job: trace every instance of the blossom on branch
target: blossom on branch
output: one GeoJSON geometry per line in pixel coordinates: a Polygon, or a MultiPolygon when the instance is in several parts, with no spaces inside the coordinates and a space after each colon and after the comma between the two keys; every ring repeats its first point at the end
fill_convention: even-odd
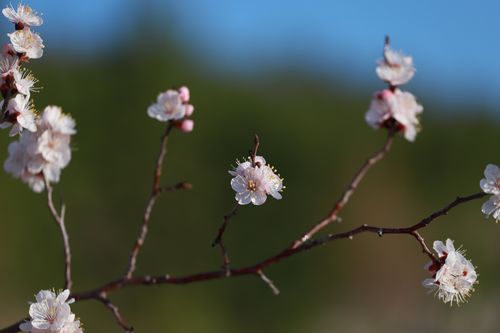
{"type": "MultiPolygon", "coordinates": [[[[0,122],[0,128],[7,128],[13,126],[9,134],[13,136],[20,133],[25,129],[31,132],[35,132],[37,130],[35,120],[35,114],[32,106],[28,96],[25,96],[21,94],[17,94],[15,98],[9,100],[9,103],[3,116],[3,118],[0,122]]],[[[0,101],[0,108],[2,108],[6,100],[0,101]]]]}
{"type": "Polygon", "coordinates": [[[70,306],[74,301],[74,299],[68,299],[70,293],[67,289],[57,294],[53,291],[47,290],[40,291],[36,296],[36,302],[31,303],[29,312],[30,320],[23,323],[18,327],[24,332],[41,333],[82,333],[83,331],[80,327],[80,322],[75,320],[75,316],[71,311],[70,306]]]}
{"type": "Polygon", "coordinates": [[[433,247],[439,258],[438,262],[431,262],[425,267],[429,272],[433,273],[433,277],[429,279],[425,279],[422,283],[424,287],[434,290],[438,296],[444,303],[457,304],[464,302],[471,292],[474,291],[474,284],[477,283],[477,275],[474,266],[464,257],[463,252],[459,250],[455,250],[452,240],[447,239],[445,244],[440,241],[435,241],[433,247]]]}
{"type": "Polygon", "coordinates": [[[500,170],[497,166],[492,164],[488,164],[484,170],[484,174],[485,178],[481,179],[480,186],[484,193],[493,194],[488,201],[483,204],[481,209],[484,214],[488,217],[492,215],[498,224],[500,220],[500,170]]]}
{"type": "Polygon", "coordinates": [[[12,72],[14,81],[16,89],[18,92],[30,98],[31,91],[38,91],[34,86],[38,81],[29,70],[17,69],[12,72]]]}
{"type": "Polygon", "coordinates": [[[414,66],[412,57],[407,56],[400,52],[392,50],[387,43],[384,48],[384,55],[383,59],[379,61],[376,70],[376,72],[379,78],[393,86],[398,86],[407,83],[414,75],[416,71],[414,66]]]}
{"type": "Polygon", "coordinates": [[[35,59],[42,57],[44,47],[42,38],[38,34],[33,32],[29,28],[25,28],[22,30],[16,30],[15,32],[8,34],[12,45],[15,51],[19,53],[25,54],[26,58],[35,59]]]}
{"type": "Polygon", "coordinates": [[[8,6],[2,10],[3,15],[10,21],[15,24],[22,29],[23,26],[39,26],[43,24],[43,20],[36,12],[32,10],[32,8],[26,5],[19,4],[17,8],[18,9],[14,9],[12,5],[8,6]]]}
{"type": "Polygon", "coordinates": [[[417,133],[420,129],[420,125],[418,117],[423,111],[423,107],[419,104],[411,93],[402,91],[398,89],[393,90],[387,89],[374,93],[370,106],[365,116],[366,122],[375,129],[382,128],[386,128],[403,133],[404,137],[409,141],[414,141],[417,133]]]}
{"type": "Polygon", "coordinates": [[[55,183],[59,182],[61,170],[67,166],[71,159],[71,149],[70,144],[72,135],[76,133],[74,120],[70,116],[63,114],[61,108],[54,106],[48,106],[37,120],[37,129],[35,133],[24,133],[18,141],[12,142],[9,146],[9,156],[4,164],[4,169],[15,178],[19,178],[30,186],[32,190],[38,193],[43,191],[45,187],[45,179],[50,182],[55,183]]]}
{"type": "Polygon", "coordinates": [[[261,156],[256,156],[254,162],[250,161],[238,162],[237,167],[229,171],[229,174],[235,177],[231,181],[231,186],[236,193],[235,200],[241,205],[245,205],[251,203],[255,205],[262,205],[266,200],[268,194],[278,200],[282,198],[281,193],[283,189],[283,180],[272,166],[267,165],[265,159],[261,156]]]}

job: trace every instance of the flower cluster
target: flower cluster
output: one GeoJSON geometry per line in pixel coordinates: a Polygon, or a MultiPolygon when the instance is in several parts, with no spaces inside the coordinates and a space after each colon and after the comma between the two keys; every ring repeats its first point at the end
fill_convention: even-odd
{"type": "Polygon", "coordinates": [[[251,203],[255,205],[262,205],[267,200],[267,194],[278,200],[282,198],[281,193],[283,189],[283,180],[276,172],[275,168],[269,165],[267,165],[265,159],[261,156],[255,156],[254,160],[245,161],[241,163],[237,160],[237,167],[229,171],[229,174],[235,177],[231,181],[231,187],[236,193],[235,198],[240,205],[245,205],[251,203]]]}
{"type": "Polygon", "coordinates": [[[380,60],[376,71],[380,79],[388,83],[390,88],[374,93],[369,109],[365,116],[365,119],[369,125],[376,129],[383,128],[403,133],[404,137],[409,141],[414,141],[417,133],[420,128],[418,116],[423,112],[423,107],[417,103],[416,99],[411,93],[400,90],[397,86],[407,83],[414,76],[415,72],[412,58],[401,53],[391,49],[387,41],[384,48],[384,58],[380,60]]]}
{"type": "Polygon", "coordinates": [[[0,54],[0,91],[4,100],[0,104],[2,112],[0,119],[0,128],[12,127],[9,135],[13,136],[20,133],[24,128],[31,132],[36,132],[35,117],[35,113],[30,100],[30,93],[35,90],[34,86],[37,81],[28,70],[21,68],[21,64],[31,59],[41,58],[43,51],[43,42],[39,35],[31,31],[30,26],[38,26],[42,24],[42,19],[27,5],[19,4],[16,10],[11,6],[7,7],[2,10],[3,15],[15,25],[15,31],[9,34],[10,44],[5,45],[0,54]]]}
{"type": "Polygon", "coordinates": [[[482,212],[488,217],[492,214],[497,223],[500,221],[500,170],[497,166],[492,164],[488,164],[484,170],[484,174],[485,178],[481,179],[480,184],[481,189],[486,193],[492,194],[489,200],[485,202],[482,206],[482,212]]]}
{"type": "Polygon", "coordinates": [[[194,127],[194,121],[189,118],[193,113],[194,109],[193,105],[189,104],[190,92],[188,88],[183,86],[177,90],[170,89],[158,95],[156,103],[149,106],[147,112],[150,117],[163,122],[172,121],[175,126],[185,133],[191,132],[194,127]]]}
{"type": "Polygon", "coordinates": [[[76,320],[75,316],[71,311],[70,306],[74,301],[74,299],[68,299],[70,293],[69,290],[65,290],[57,294],[53,291],[47,290],[41,290],[36,296],[36,302],[31,303],[29,311],[30,321],[23,322],[19,327],[23,332],[42,333],[82,333],[83,331],[80,325],[80,321],[76,320]]]}
{"type": "Polygon", "coordinates": [[[444,303],[457,304],[464,302],[469,295],[474,290],[474,286],[477,281],[477,275],[474,266],[464,256],[460,250],[455,250],[452,240],[447,239],[445,244],[440,241],[435,241],[433,247],[439,258],[439,262],[430,262],[425,268],[434,275],[431,279],[425,279],[422,283],[424,287],[434,290],[438,296],[444,303]]]}
{"type": "Polygon", "coordinates": [[[4,169],[15,178],[19,178],[26,183],[36,192],[40,192],[44,190],[45,186],[45,180],[49,182],[56,183],[59,181],[61,170],[69,164],[71,157],[71,150],[70,146],[71,136],[76,133],[74,120],[70,116],[63,114],[60,107],[52,106],[47,106],[36,122],[36,133],[28,132],[23,134],[18,140],[11,143],[8,149],[9,155],[4,164],[4,169]]]}
{"type": "Polygon", "coordinates": [[[43,22],[42,18],[27,5],[19,4],[16,10],[12,6],[7,7],[2,10],[3,15],[10,21],[15,24],[15,32],[8,34],[14,49],[17,53],[28,58],[33,59],[40,58],[43,54],[43,50],[44,46],[41,37],[36,33],[31,31],[30,26],[40,26],[43,22]]]}

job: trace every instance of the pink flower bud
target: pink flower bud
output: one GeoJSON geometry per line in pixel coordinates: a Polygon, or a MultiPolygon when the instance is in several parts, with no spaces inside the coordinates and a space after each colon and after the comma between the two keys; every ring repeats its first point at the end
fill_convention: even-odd
{"type": "Polygon", "coordinates": [[[376,97],[377,98],[381,100],[388,100],[392,98],[394,94],[391,90],[387,89],[383,89],[385,90],[379,91],[375,93],[376,97]]]}
{"type": "Polygon", "coordinates": [[[194,127],[194,121],[190,119],[185,119],[180,122],[176,124],[176,127],[180,129],[182,132],[187,133],[193,131],[194,127]]]}
{"type": "Polygon", "coordinates": [[[188,88],[184,86],[182,87],[180,87],[178,91],[179,92],[180,98],[183,103],[187,103],[189,101],[190,97],[190,93],[188,88]]]}
{"type": "Polygon", "coordinates": [[[194,109],[193,105],[190,104],[186,104],[185,107],[185,116],[188,117],[192,115],[194,111],[194,109]]]}

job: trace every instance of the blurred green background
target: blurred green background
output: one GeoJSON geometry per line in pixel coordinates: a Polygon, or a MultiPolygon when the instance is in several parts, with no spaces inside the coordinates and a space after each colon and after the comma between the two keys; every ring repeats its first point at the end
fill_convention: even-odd
{"type": "MultiPolygon", "coordinates": [[[[137,19],[133,34],[96,54],[65,53],[62,45],[50,49],[51,34],[44,35],[47,47],[45,57],[29,64],[44,89],[33,97],[39,110],[50,103],[60,105],[76,119],[78,132],[73,141],[74,156],[56,188],[67,204],[67,223],[73,251],[74,291],[83,291],[119,277],[124,271],[150,190],[153,167],[164,125],[146,116],[146,109],[160,91],[179,85],[190,86],[196,130],[190,134],[172,133],[165,169],[164,185],[186,180],[194,183],[191,191],[163,194],[153,212],[148,239],[139,258],[137,274],[162,274],[181,275],[217,269],[222,261],[218,250],[209,247],[225,213],[233,206],[234,194],[229,185],[228,167],[251,148],[254,132],[261,137],[261,154],[281,172],[286,186],[282,201],[270,200],[262,207],[243,207],[230,223],[225,239],[234,268],[249,265],[278,252],[326,214],[363,161],[384,143],[385,132],[370,129],[363,120],[372,92],[385,86],[376,80],[345,83],[342,76],[335,78],[291,64],[269,67],[248,75],[228,70],[218,72],[200,60],[204,56],[176,43],[172,31],[166,34],[147,25],[144,17],[137,19]]],[[[459,207],[421,232],[430,246],[435,239],[454,238],[456,246],[463,244],[468,256],[478,268],[480,284],[467,305],[448,307],[419,285],[428,276],[423,267],[427,260],[414,240],[406,236],[361,235],[351,240],[339,241],[292,258],[265,271],[282,292],[277,297],[256,277],[245,277],[180,286],[132,287],[110,295],[137,332],[380,332],[498,332],[500,293],[498,285],[498,225],[482,216],[480,200],[459,207]]],[[[424,105],[423,129],[413,144],[398,136],[388,157],[372,169],[341,215],[343,222],[331,225],[325,232],[340,232],[365,223],[381,226],[407,226],[449,203],[455,196],[476,193],[486,163],[500,163],[497,134],[500,128],[495,107],[478,98],[461,96],[462,103],[442,103],[430,88],[420,87],[416,98],[424,105]]],[[[1,172],[2,228],[0,234],[0,291],[0,327],[26,316],[32,295],[40,289],[59,288],[63,284],[61,239],[46,207],[45,194],[33,194],[26,185],[1,172]]],[[[108,310],[94,300],[76,303],[71,309],[80,317],[87,332],[121,332],[108,310]]],[[[2,160],[6,158],[9,139],[6,131],[0,138],[2,160]]]]}

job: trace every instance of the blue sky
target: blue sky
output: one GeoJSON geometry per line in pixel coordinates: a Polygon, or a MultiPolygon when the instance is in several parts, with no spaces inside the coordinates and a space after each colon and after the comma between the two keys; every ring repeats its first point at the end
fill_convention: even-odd
{"type": "Polygon", "coordinates": [[[200,55],[200,60],[219,70],[243,74],[265,71],[272,67],[294,65],[335,79],[339,74],[351,84],[361,83],[376,88],[380,87],[374,72],[375,61],[381,55],[383,36],[390,34],[395,49],[400,49],[413,56],[417,67],[417,75],[410,85],[411,89],[431,91],[433,95],[446,101],[460,101],[472,95],[481,103],[500,108],[500,1],[424,0],[417,1],[369,0],[356,1],[312,0],[307,1],[245,0],[184,0],[180,1],[140,0],[25,0],[44,15],[46,23],[40,30],[53,45],[93,53],[117,38],[124,38],[133,31],[139,11],[156,22],[165,22],[165,36],[176,36],[179,42],[185,41],[182,47],[200,55]]]}

